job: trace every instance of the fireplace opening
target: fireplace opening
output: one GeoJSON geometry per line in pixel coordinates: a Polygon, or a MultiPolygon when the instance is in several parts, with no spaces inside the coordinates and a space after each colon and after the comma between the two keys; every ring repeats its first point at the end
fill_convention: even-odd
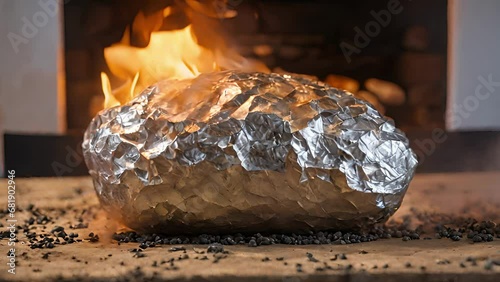
{"type": "MultiPolygon", "coordinates": [[[[179,11],[183,5],[172,1],[145,1],[140,4],[120,1],[72,1],[65,6],[65,29],[68,129],[83,130],[102,103],[101,72],[111,72],[105,58],[107,49],[125,39],[133,47],[146,49],[155,31],[177,30],[181,33],[190,24],[202,34],[213,29],[202,25],[209,22],[226,36],[222,39],[230,45],[225,52],[230,50],[247,58],[259,60],[275,72],[288,72],[309,75],[338,87],[347,89],[374,103],[387,115],[395,119],[397,125],[405,131],[444,128],[446,99],[447,13],[447,2],[420,1],[416,3],[402,1],[393,7],[386,1],[363,1],[336,3],[329,1],[226,1],[224,7],[222,1],[205,1],[201,9],[205,9],[206,22],[190,23],[187,14],[179,11]]],[[[174,43],[166,43],[165,56],[172,52],[171,47],[174,43]]],[[[191,13],[200,13],[195,7],[191,13]]],[[[185,1],[197,3],[202,1],[185,1]]]]}

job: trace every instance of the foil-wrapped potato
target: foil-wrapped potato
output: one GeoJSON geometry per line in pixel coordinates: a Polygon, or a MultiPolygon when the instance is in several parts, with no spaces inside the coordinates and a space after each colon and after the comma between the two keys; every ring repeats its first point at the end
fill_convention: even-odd
{"type": "Polygon", "coordinates": [[[404,134],[394,126],[393,121],[381,115],[367,102],[357,99],[349,93],[304,78],[287,75],[225,71],[199,75],[193,79],[160,81],[125,105],[104,110],[95,117],[86,131],[83,144],[84,156],[102,206],[117,220],[138,231],[177,234],[240,232],[302,232],[310,230],[357,229],[385,220],[397,210],[416,169],[417,161],[404,134]]]}

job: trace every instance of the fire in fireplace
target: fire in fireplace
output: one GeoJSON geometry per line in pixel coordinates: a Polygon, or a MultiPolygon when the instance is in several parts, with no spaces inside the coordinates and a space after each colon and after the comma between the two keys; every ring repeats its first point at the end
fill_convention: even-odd
{"type": "Polygon", "coordinates": [[[263,64],[253,60],[247,59],[238,54],[235,49],[227,46],[222,34],[218,32],[221,18],[227,9],[216,2],[199,3],[195,1],[180,1],[148,13],[141,9],[135,17],[131,25],[127,26],[120,42],[104,49],[104,57],[111,74],[122,83],[112,87],[107,72],[101,72],[101,78],[106,108],[125,103],[147,87],[159,81],[169,78],[175,79],[194,78],[200,74],[227,69],[235,69],[245,71],[252,71],[269,72],[268,68],[263,64]],[[142,35],[147,44],[143,47],[133,46],[133,37],[140,37],[134,32],[142,35]],[[173,29],[172,25],[177,28],[179,17],[188,22],[186,26],[173,29]]]}

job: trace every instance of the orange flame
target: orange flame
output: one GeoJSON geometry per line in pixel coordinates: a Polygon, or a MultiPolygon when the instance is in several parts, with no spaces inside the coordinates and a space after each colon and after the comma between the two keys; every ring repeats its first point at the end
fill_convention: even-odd
{"type": "MultiPolygon", "coordinates": [[[[112,45],[104,50],[104,57],[112,74],[123,81],[123,85],[113,88],[106,73],[101,73],[102,89],[105,96],[104,108],[125,104],[147,87],[163,79],[174,79],[193,78],[203,73],[227,69],[234,69],[260,71],[268,72],[265,66],[256,64],[242,57],[233,50],[223,46],[216,50],[210,50],[198,44],[197,40],[192,30],[192,26],[188,25],[184,29],[169,31],[157,31],[151,33],[149,45],[144,48],[131,47],[128,41],[130,29],[127,29],[120,43],[112,45]]],[[[163,10],[163,16],[170,14],[170,8],[163,10]]]]}

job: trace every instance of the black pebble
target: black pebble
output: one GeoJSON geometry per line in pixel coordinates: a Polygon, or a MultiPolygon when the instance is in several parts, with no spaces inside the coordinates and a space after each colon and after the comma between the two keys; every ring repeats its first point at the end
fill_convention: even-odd
{"type": "Polygon", "coordinates": [[[134,257],[138,258],[142,258],[146,256],[143,252],[136,252],[134,255],[134,257]]]}
{"type": "Polygon", "coordinates": [[[224,252],[224,246],[222,244],[218,243],[212,243],[214,244],[210,244],[207,248],[207,253],[220,253],[224,252]]]}
{"type": "Polygon", "coordinates": [[[320,261],[315,258],[314,257],[312,253],[307,252],[306,255],[309,261],[314,262],[318,262],[320,261]]]}
{"type": "Polygon", "coordinates": [[[173,247],[169,249],[169,253],[170,252],[185,251],[186,250],[185,247],[181,246],[177,247],[173,247]]]}
{"type": "Polygon", "coordinates": [[[53,228],[51,232],[52,233],[64,231],[64,227],[58,226],[57,226],[53,228]]]}
{"type": "Polygon", "coordinates": [[[492,270],[494,265],[493,261],[491,260],[487,260],[484,265],[484,269],[487,270],[492,270]]]}
{"type": "Polygon", "coordinates": [[[477,235],[476,235],[472,238],[473,242],[482,242],[483,241],[481,236],[477,235]]]}

